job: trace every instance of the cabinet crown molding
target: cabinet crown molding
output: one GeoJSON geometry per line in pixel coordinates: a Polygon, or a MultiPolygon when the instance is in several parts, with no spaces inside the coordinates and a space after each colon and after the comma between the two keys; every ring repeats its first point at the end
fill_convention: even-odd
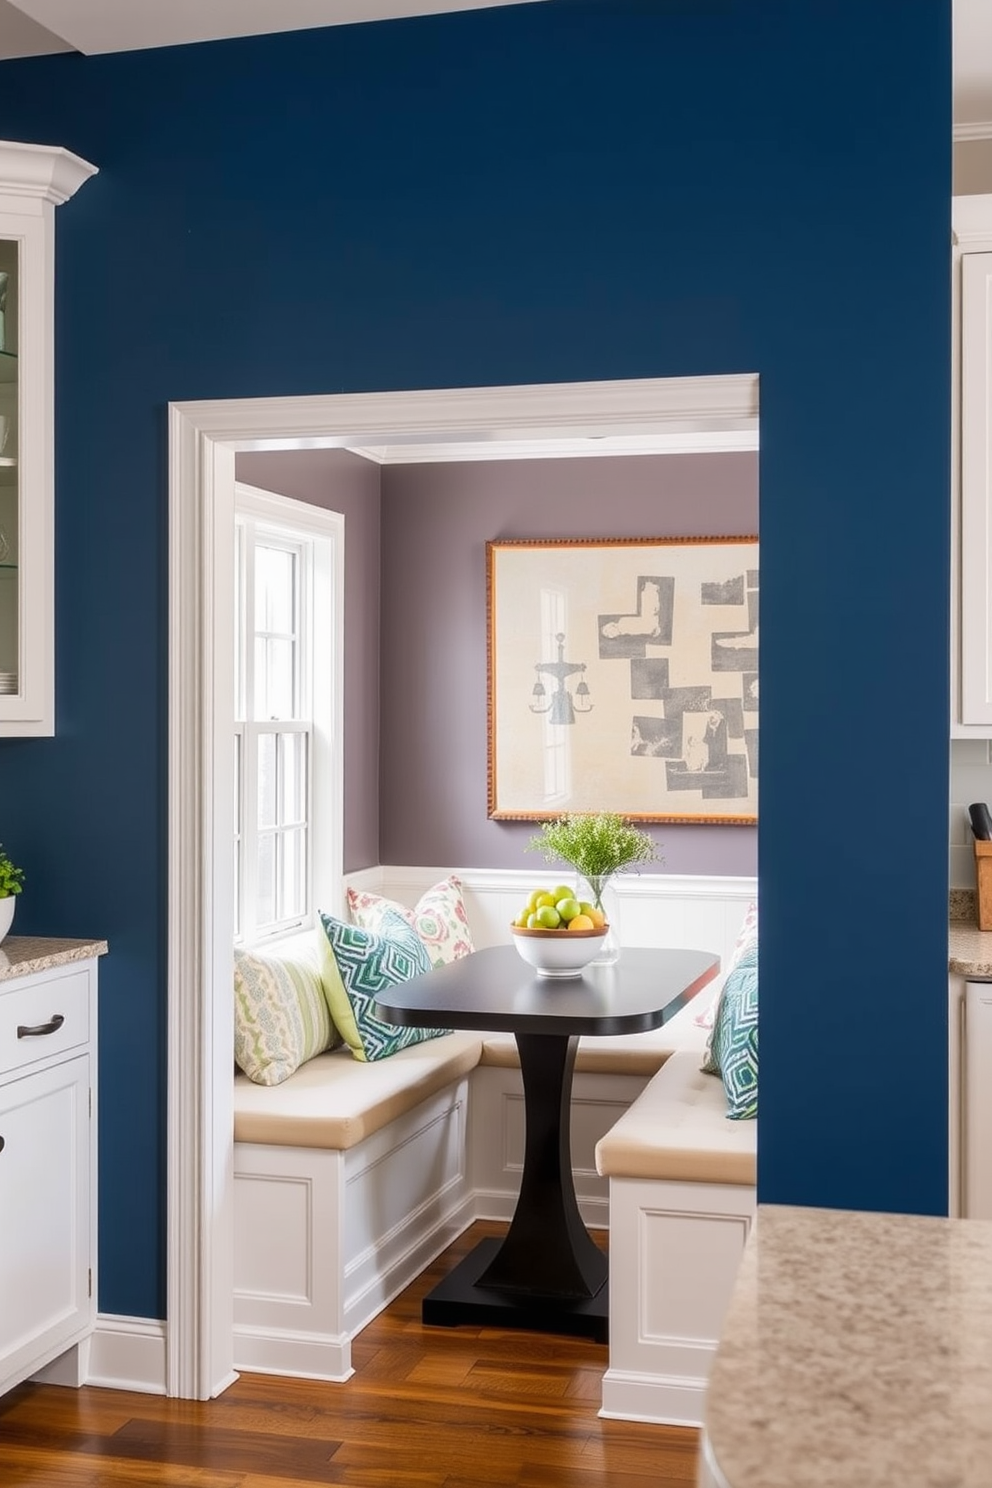
{"type": "Polygon", "coordinates": [[[84,181],[97,172],[97,167],[65,148],[0,140],[0,190],[4,195],[37,198],[58,205],[69,199],[84,181]]]}
{"type": "Polygon", "coordinates": [[[992,194],[978,194],[952,198],[952,227],[954,244],[959,247],[984,246],[992,243],[992,194]]]}

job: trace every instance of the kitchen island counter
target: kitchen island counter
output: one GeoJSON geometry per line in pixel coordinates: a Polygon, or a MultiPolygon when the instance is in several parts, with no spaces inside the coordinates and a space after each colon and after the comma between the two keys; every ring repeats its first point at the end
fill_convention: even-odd
{"type": "Polygon", "coordinates": [[[715,1488],[852,1488],[988,1488],[992,1458],[992,1224],[979,1221],[762,1205],[748,1242],[710,1380],[706,1406],[700,1483],[715,1488]]]}

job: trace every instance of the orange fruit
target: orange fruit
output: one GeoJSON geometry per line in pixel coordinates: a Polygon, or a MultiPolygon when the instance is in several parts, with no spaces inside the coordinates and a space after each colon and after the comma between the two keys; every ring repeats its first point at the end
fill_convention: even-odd
{"type": "Polygon", "coordinates": [[[593,927],[602,929],[606,924],[606,918],[604,913],[600,908],[592,907],[585,913],[591,922],[593,927]]]}
{"type": "Polygon", "coordinates": [[[578,914],[572,918],[568,925],[568,931],[581,930],[591,930],[596,928],[592,920],[588,915],[582,914],[578,914]]]}

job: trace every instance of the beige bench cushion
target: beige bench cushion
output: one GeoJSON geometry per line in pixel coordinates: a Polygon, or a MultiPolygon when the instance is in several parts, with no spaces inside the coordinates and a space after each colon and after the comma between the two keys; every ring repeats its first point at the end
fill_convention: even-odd
{"type": "Polygon", "coordinates": [[[320,1055],[301,1066],[291,1077],[276,1087],[258,1086],[239,1073],[234,1082],[234,1133],[236,1142],[343,1150],[352,1147],[439,1090],[471,1071],[479,1061],[482,1041],[477,1034],[457,1032],[404,1049],[384,1060],[368,1063],[356,1061],[347,1048],[320,1055]]]}
{"type": "MultiPolygon", "coordinates": [[[[648,1032],[628,1035],[584,1036],[580,1039],[575,1066],[576,1071],[595,1073],[624,1073],[650,1076],[656,1073],[673,1053],[687,1048],[697,1054],[697,1064],[701,1063],[709,1030],[699,1026],[696,1020],[711,999],[708,988],[661,1027],[648,1032]]],[[[484,1034],[481,1064],[519,1068],[519,1056],[513,1035],[508,1033],[484,1034]]]]}
{"type": "Polygon", "coordinates": [[[756,1185],[757,1121],[729,1121],[721,1078],[701,1072],[697,1053],[683,1050],[672,1055],[615,1125],[596,1145],[596,1170],[604,1176],[747,1185],[756,1185]]]}

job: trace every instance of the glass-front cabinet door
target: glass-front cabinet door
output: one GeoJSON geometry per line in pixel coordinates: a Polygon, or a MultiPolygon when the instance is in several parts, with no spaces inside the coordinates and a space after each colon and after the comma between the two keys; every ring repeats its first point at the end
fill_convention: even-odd
{"type": "Polygon", "coordinates": [[[54,683],[54,212],[96,169],[65,149],[0,141],[0,736],[50,735],[55,732],[54,683]]]}

